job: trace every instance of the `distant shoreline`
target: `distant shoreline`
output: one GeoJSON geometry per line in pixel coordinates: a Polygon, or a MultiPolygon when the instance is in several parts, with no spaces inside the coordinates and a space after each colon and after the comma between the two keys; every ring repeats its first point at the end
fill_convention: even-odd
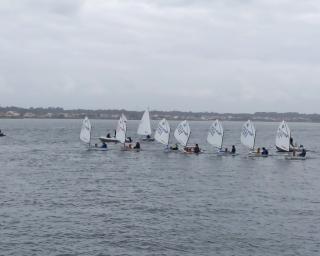
{"type": "MultiPolygon", "coordinates": [[[[84,119],[82,117],[78,118],[50,118],[34,117],[30,118],[22,117],[0,117],[0,120],[80,120],[84,119]]],[[[320,121],[314,121],[294,120],[283,119],[275,120],[268,120],[250,119],[251,121],[258,122],[269,123],[280,122],[284,120],[288,122],[297,123],[320,123],[320,121]]],[[[166,119],[169,121],[181,121],[186,120],[191,121],[204,122],[213,121],[217,119],[205,119],[207,120],[199,119],[166,119]]],[[[231,119],[222,119],[224,120],[219,119],[220,121],[229,122],[244,122],[248,120],[249,119],[242,119],[244,120],[238,119],[235,120],[231,119]]],[[[99,118],[89,118],[92,120],[98,120],[115,121],[119,119],[99,118]]],[[[140,119],[132,119],[128,118],[128,121],[140,121],[140,119]]],[[[161,119],[152,118],[153,121],[160,121],[161,119]]]]}
{"type": "MultiPolygon", "coordinates": [[[[226,113],[202,112],[165,111],[150,110],[151,119],[158,120],[165,118],[172,121],[186,120],[195,121],[211,121],[217,119],[224,121],[245,121],[249,120],[263,122],[279,122],[283,120],[290,122],[320,123],[320,114],[303,114],[295,112],[278,113],[276,112],[257,112],[252,114],[248,113],[226,113]]],[[[67,110],[58,107],[56,108],[51,107],[47,108],[22,108],[12,106],[14,107],[0,107],[0,119],[81,119],[87,116],[91,119],[104,120],[117,120],[123,112],[129,120],[140,120],[144,111],[116,110],[109,109],[103,110],[97,110],[79,109],[67,110]]]]}

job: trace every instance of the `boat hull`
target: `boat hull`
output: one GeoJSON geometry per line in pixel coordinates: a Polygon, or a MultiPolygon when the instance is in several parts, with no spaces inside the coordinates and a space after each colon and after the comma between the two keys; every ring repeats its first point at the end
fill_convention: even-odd
{"type": "Polygon", "coordinates": [[[152,142],[156,140],[153,138],[143,138],[142,141],[148,142],[152,142]]]}
{"type": "Polygon", "coordinates": [[[299,147],[298,149],[298,147],[292,148],[294,147],[290,147],[289,151],[284,150],[276,146],[277,152],[284,153],[293,152],[294,149],[296,152],[301,152],[302,150],[303,149],[299,147]]]}

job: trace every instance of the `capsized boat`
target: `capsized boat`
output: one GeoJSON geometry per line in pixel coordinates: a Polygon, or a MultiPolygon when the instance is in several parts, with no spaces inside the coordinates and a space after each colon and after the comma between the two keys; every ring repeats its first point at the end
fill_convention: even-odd
{"type": "Polygon", "coordinates": [[[154,136],[156,141],[166,146],[166,150],[167,149],[169,148],[170,130],[170,126],[167,120],[165,119],[161,119],[159,123],[154,136]]]}
{"type": "Polygon", "coordinates": [[[138,135],[147,136],[142,139],[144,141],[154,141],[154,138],[151,137],[152,132],[151,127],[150,115],[148,110],[146,110],[143,115],[138,127],[137,131],[138,135]]]}

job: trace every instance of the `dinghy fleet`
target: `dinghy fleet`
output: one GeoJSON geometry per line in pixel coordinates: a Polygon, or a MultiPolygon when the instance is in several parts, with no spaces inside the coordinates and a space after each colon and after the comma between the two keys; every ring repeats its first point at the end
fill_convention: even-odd
{"type": "MultiPolygon", "coordinates": [[[[112,138],[109,133],[106,137],[98,137],[102,144],[100,147],[97,143],[91,146],[91,125],[88,116],[84,118],[80,134],[80,140],[87,144],[89,150],[107,150],[107,143],[121,143],[120,149],[124,150],[141,151],[140,141],[150,142],[155,141],[164,145],[164,152],[176,151],[188,154],[197,154],[205,152],[197,144],[191,145],[188,143],[191,135],[191,130],[187,120],[180,122],[173,133],[176,143],[170,146],[170,136],[171,130],[169,122],[165,119],[160,120],[154,134],[154,138],[151,137],[152,131],[149,111],[145,110],[137,130],[137,135],[143,136],[136,143],[132,143],[132,139],[127,136],[127,126],[128,120],[124,114],[121,115],[117,123],[117,127],[112,138]]],[[[284,120],[279,126],[276,135],[275,145],[278,152],[286,152],[286,159],[291,160],[306,160],[306,151],[303,146],[293,145],[293,142],[288,124],[284,120]]],[[[241,144],[248,148],[248,157],[269,157],[269,151],[264,147],[260,148],[255,146],[256,134],[256,130],[252,121],[249,120],[242,125],[240,138],[241,144]]],[[[209,128],[207,136],[207,142],[216,149],[215,153],[218,155],[229,155],[233,156],[237,155],[235,146],[233,145],[231,150],[224,146],[224,130],[222,124],[219,120],[215,120],[209,128]]]]}

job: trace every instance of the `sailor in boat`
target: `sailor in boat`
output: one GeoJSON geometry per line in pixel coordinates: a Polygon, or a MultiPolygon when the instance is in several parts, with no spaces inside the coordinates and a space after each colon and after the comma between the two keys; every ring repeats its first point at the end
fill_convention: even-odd
{"type": "Polygon", "coordinates": [[[236,152],[236,150],[235,145],[232,145],[231,154],[235,154],[236,152]]]}
{"type": "Polygon", "coordinates": [[[268,156],[269,152],[268,151],[264,146],[262,149],[261,155],[264,156],[268,156]]]}
{"type": "Polygon", "coordinates": [[[176,144],[172,146],[169,148],[172,150],[178,150],[179,149],[178,144],[176,144]]]}
{"type": "Polygon", "coordinates": [[[184,151],[188,153],[201,153],[201,150],[198,144],[195,144],[195,146],[186,146],[184,147],[184,151]]]}
{"type": "Polygon", "coordinates": [[[130,142],[132,142],[132,138],[131,137],[127,137],[126,142],[132,143],[130,142]]]}
{"type": "Polygon", "coordinates": [[[258,155],[260,155],[261,151],[260,147],[259,149],[258,147],[256,153],[258,155]]]}
{"type": "Polygon", "coordinates": [[[114,137],[116,137],[116,128],[114,131],[114,137]]]}
{"type": "Polygon", "coordinates": [[[111,136],[109,132],[106,136],[107,138],[111,138],[111,136]]]}
{"type": "Polygon", "coordinates": [[[200,153],[200,149],[198,144],[195,144],[194,150],[193,148],[194,153],[200,153]]]}
{"type": "Polygon", "coordinates": [[[138,142],[137,141],[134,147],[132,148],[140,150],[138,149],[142,148],[140,147],[140,143],[138,142]]]}
{"type": "Polygon", "coordinates": [[[306,149],[305,151],[304,147],[299,155],[299,157],[306,157],[306,149]]]}

